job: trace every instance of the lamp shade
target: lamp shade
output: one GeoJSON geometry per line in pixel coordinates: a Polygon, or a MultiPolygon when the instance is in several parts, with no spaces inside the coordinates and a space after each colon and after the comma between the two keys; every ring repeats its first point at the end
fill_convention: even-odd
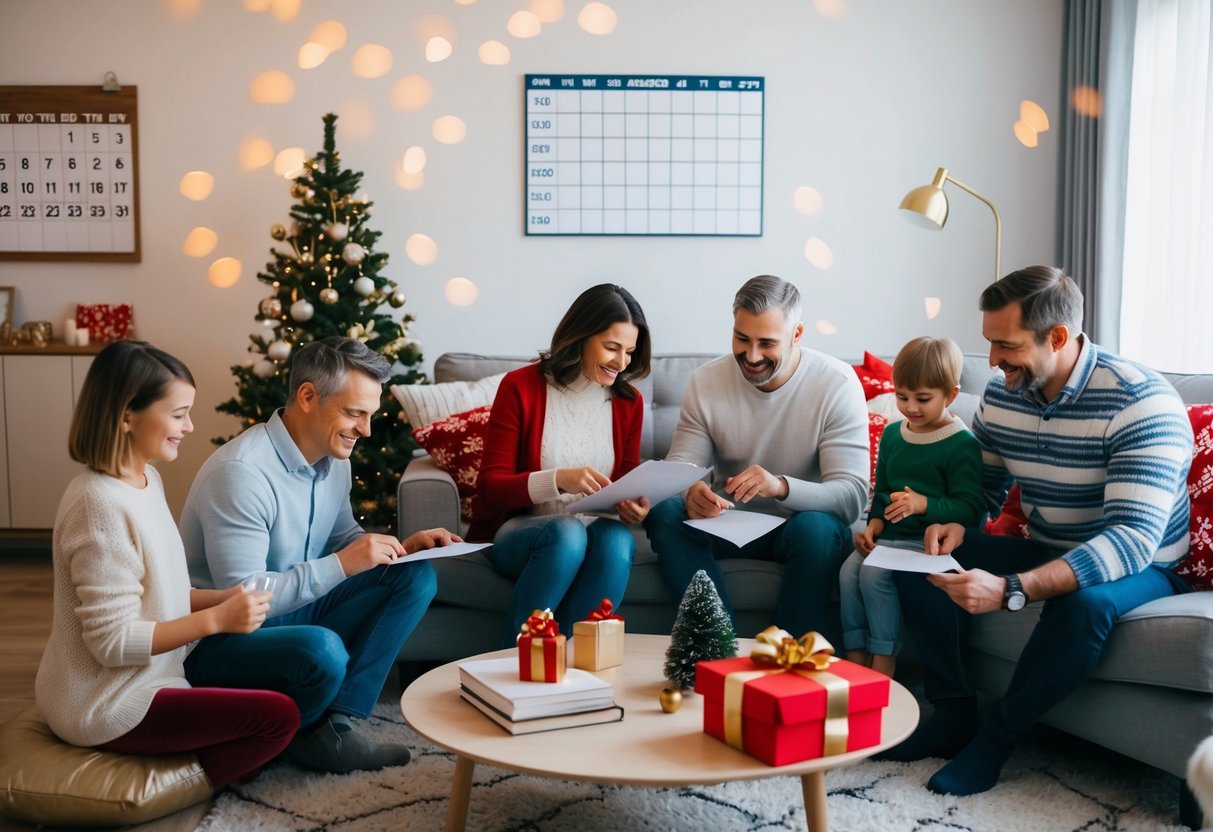
{"type": "Polygon", "coordinates": [[[906,212],[905,217],[920,227],[937,230],[943,227],[947,220],[949,206],[947,197],[942,188],[933,184],[916,188],[907,193],[901,202],[899,208],[906,212]]]}

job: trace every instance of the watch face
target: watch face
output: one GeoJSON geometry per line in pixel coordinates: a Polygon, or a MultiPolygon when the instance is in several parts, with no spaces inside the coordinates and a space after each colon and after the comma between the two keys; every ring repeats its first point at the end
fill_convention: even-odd
{"type": "Polygon", "coordinates": [[[1006,604],[1009,611],[1017,611],[1023,609],[1026,603],[1026,596],[1021,592],[1013,592],[1008,596],[1006,604]]]}

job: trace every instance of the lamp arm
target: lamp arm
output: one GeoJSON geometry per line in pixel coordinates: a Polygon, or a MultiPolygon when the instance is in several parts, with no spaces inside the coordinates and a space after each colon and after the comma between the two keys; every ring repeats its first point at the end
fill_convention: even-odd
{"type": "Polygon", "coordinates": [[[945,179],[956,185],[988,206],[994,215],[996,227],[996,247],[995,282],[1002,277],[1001,271],[1000,260],[1002,229],[1001,217],[995,205],[987,198],[962,182],[954,178],[949,174],[945,174],[945,179]]]}

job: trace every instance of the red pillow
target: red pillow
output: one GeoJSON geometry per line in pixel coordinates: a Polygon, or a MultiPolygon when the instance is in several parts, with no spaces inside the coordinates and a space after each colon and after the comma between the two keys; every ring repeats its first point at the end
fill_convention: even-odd
{"type": "Polygon", "coordinates": [[[423,427],[414,429],[412,433],[415,440],[432,458],[439,467],[450,474],[455,481],[461,500],[461,512],[464,520],[469,521],[474,517],[477,502],[476,489],[478,475],[485,446],[491,406],[487,405],[452,415],[423,427]]]}
{"type": "Polygon", "coordinates": [[[1194,456],[1188,479],[1188,491],[1191,502],[1190,533],[1190,550],[1188,555],[1177,567],[1177,573],[1185,578],[1196,589],[1213,589],[1213,403],[1187,406],[1195,440],[1194,456]]]}
{"type": "Polygon", "coordinates": [[[1018,484],[1014,484],[1010,489],[998,516],[987,521],[983,530],[985,534],[1026,538],[1030,538],[1030,532],[1027,518],[1022,510],[1020,488],[1018,484]]]}
{"type": "Polygon", "coordinates": [[[866,400],[870,400],[876,396],[894,392],[892,376],[892,365],[865,350],[863,364],[853,366],[863,387],[866,400]]]}
{"type": "Polygon", "coordinates": [[[876,413],[868,412],[870,456],[870,481],[875,487],[876,475],[876,466],[879,444],[888,421],[884,416],[876,413]]]}

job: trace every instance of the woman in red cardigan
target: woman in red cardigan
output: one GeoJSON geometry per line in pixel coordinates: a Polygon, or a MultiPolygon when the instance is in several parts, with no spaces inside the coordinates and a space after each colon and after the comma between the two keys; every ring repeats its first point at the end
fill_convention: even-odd
{"type": "Polygon", "coordinates": [[[651,353],[650,338],[643,311],[629,292],[612,284],[597,285],[580,294],[554,331],[550,346],[535,362],[504,376],[492,407],[478,487],[480,507],[468,533],[469,539],[494,542],[488,558],[499,573],[516,581],[511,613],[503,643],[512,645],[520,624],[535,609],[553,609],[562,632],[571,632],[571,622],[583,619],[607,597],[618,607],[629,578],[636,543],[627,525],[639,523],[650,509],[647,499],[621,501],[616,507],[620,520],[569,515],[568,504],[609,484],[638,465],[644,406],[641,393],[628,382],[649,374],[651,353]]]}

